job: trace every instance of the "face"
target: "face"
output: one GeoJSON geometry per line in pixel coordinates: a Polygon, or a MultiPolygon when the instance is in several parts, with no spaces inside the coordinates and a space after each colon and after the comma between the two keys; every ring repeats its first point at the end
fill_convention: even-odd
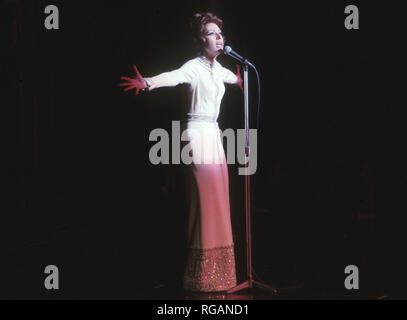
{"type": "Polygon", "coordinates": [[[210,22],[212,23],[207,23],[204,28],[204,34],[203,38],[204,42],[204,46],[203,48],[208,54],[212,56],[216,56],[222,52],[224,44],[224,40],[222,31],[220,29],[217,24],[210,22]]]}

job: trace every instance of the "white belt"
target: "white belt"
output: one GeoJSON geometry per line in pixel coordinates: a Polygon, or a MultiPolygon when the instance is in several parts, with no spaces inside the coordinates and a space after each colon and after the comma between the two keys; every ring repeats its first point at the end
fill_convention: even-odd
{"type": "Polygon", "coordinates": [[[188,121],[195,121],[212,122],[217,122],[217,117],[215,116],[203,115],[188,113],[187,115],[188,121]]]}

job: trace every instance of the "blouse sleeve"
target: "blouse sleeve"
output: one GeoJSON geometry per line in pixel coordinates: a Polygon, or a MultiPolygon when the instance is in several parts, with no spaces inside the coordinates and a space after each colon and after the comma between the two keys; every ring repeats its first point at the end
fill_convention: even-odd
{"type": "Polygon", "coordinates": [[[222,67],[223,69],[223,80],[225,83],[232,84],[236,84],[238,80],[237,76],[231,71],[229,69],[222,67]]]}
{"type": "Polygon", "coordinates": [[[188,61],[178,69],[168,72],[163,73],[158,76],[160,80],[161,85],[164,86],[168,86],[170,87],[185,83],[191,83],[195,76],[196,76],[196,72],[192,61],[188,61]]]}

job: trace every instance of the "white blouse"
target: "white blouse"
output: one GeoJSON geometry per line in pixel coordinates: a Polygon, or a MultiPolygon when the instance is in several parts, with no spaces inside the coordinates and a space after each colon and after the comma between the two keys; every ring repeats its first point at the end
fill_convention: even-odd
{"type": "Polygon", "coordinates": [[[174,86],[185,83],[189,84],[189,114],[199,116],[211,117],[217,119],[219,114],[221,101],[225,91],[224,83],[235,84],[238,80],[236,75],[216,61],[212,64],[206,57],[202,56],[188,61],[178,69],[173,71],[160,74],[160,79],[165,86],[174,86]]]}

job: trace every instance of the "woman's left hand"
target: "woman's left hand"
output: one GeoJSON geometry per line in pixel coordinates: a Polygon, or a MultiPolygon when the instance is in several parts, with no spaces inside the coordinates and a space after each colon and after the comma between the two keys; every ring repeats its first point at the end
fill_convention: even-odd
{"type": "Polygon", "coordinates": [[[243,93],[244,93],[243,84],[243,79],[241,78],[239,64],[237,64],[237,70],[236,77],[237,75],[237,80],[236,84],[240,87],[243,93]]]}

